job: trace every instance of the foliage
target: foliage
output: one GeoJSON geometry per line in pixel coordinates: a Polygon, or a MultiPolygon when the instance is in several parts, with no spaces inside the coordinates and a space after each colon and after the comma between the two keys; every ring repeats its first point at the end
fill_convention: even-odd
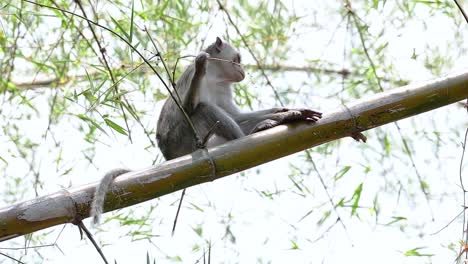
{"type": "MultiPolygon", "coordinates": [[[[83,184],[97,179],[106,171],[117,166],[142,167],[163,162],[155,141],[155,120],[168,91],[147,65],[122,39],[130,43],[149,60],[168,85],[179,76],[198,51],[220,35],[241,49],[249,77],[235,89],[236,102],[246,110],[283,105],[316,108],[325,112],[355,99],[410,82],[433,78],[463,67],[467,59],[467,26],[455,5],[449,1],[278,1],[141,0],[97,1],[42,0],[37,2],[57,9],[46,8],[23,0],[9,0],[0,4],[0,126],[1,207],[51,192],[66,186],[83,184]],[[118,34],[93,25],[71,13],[86,17],[118,34]],[[162,60],[167,64],[170,74],[166,74],[162,60]],[[263,71],[268,75],[272,85],[266,80],[263,71]],[[151,40],[158,46],[159,55],[151,40]]],[[[303,262],[307,260],[336,262],[346,260],[369,262],[383,255],[393,262],[403,262],[406,256],[417,256],[420,262],[452,260],[460,253],[451,251],[451,245],[460,239],[460,218],[434,238],[430,234],[444,226],[459,212],[462,201],[457,185],[461,149],[459,144],[467,127],[466,114],[457,105],[366,133],[370,140],[365,146],[346,140],[332,142],[232,178],[189,189],[175,236],[169,235],[179,196],[175,194],[111,215],[96,235],[120,264],[129,262],[117,249],[130,240],[132,249],[141,262],[201,262],[210,248],[213,261],[238,262],[303,262]],[[366,251],[366,256],[355,253],[371,244],[375,230],[380,233],[379,242],[392,237],[400,241],[366,251]]],[[[74,229],[68,227],[64,233],[59,228],[34,234],[25,242],[19,239],[1,244],[0,251],[28,263],[71,261],[74,247],[92,251],[89,245],[78,240],[74,229]],[[1,247],[23,246],[53,245],[45,248],[33,248],[29,251],[5,251],[1,247]]],[[[87,254],[96,262],[97,255],[87,254]]]]}

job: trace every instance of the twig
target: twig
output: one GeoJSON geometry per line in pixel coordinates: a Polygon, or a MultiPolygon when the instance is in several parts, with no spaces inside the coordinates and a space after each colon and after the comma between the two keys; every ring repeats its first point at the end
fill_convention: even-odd
{"type": "Polygon", "coordinates": [[[465,12],[463,8],[460,3],[456,0],[454,0],[455,3],[465,19],[468,24],[468,16],[465,12]]]}
{"type": "MultiPolygon", "coordinates": [[[[463,144],[462,142],[462,155],[460,160],[459,173],[459,178],[463,193],[464,208],[464,212],[463,219],[464,225],[462,225],[462,235],[463,237],[463,234],[466,234],[464,241],[464,245],[468,245],[468,221],[466,221],[466,215],[467,203],[466,199],[467,191],[464,186],[462,175],[464,157],[465,153],[468,135],[468,127],[465,132],[463,144]],[[465,225],[467,227],[463,227],[465,225]]],[[[468,251],[467,253],[467,259],[468,257],[468,251]]]]}
{"type": "Polygon", "coordinates": [[[176,88],[175,78],[171,78],[171,76],[170,72],[167,67],[164,59],[156,44],[151,36],[148,31],[146,25],[144,27],[144,31],[145,31],[153,46],[156,51],[156,57],[157,55],[160,59],[160,60],[162,63],[173,89],[179,101],[182,102],[182,101],[178,92],[176,88]]]}
{"type": "MultiPolygon", "coordinates": [[[[278,71],[287,72],[291,71],[311,73],[321,73],[326,74],[343,76],[345,78],[351,75],[356,76],[362,76],[362,74],[357,72],[351,72],[350,70],[346,69],[321,68],[312,66],[299,66],[285,65],[274,64],[270,65],[264,65],[262,66],[265,71],[271,71],[275,72],[278,71]]],[[[74,75],[64,76],[62,79],[58,78],[53,78],[41,80],[35,80],[31,82],[27,81],[23,82],[17,82],[13,83],[17,88],[28,89],[34,89],[38,87],[48,86],[55,85],[63,85],[73,80],[86,78],[86,75],[81,75],[74,75]]],[[[408,80],[393,80],[389,78],[382,78],[380,79],[386,82],[393,82],[398,84],[401,86],[408,84],[408,80]]],[[[178,58],[172,71],[172,79],[175,80],[175,73],[177,68],[178,62],[182,59],[192,57],[196,57],[192,55],[186,55],[178,58]]],[[[247,64],[243,64],[242,67],[249,69],[258,69],[258,65],[247,64]]],[[[140,67],[143,73],[147,72],[148,67],[140,67]]],[[[89,75],[91,76],[96,74],[100,74],[100,72],[90,72],[89,75]]],[[[131,66],[123,66],[123,64],[121,68],[126,68],[131,66]]],[[[145,64],[144,62],[135,67],[145,64]]],[[[215,57],[210,59],[216,59],[215,57]]],[[[135,69],[133,67],[133,72],[135,69]]],[[[464,103],[463,106],[466,107],[464,103]]]]}
{"type": "Polygon", "coordinates": [[[346,226],[343,221],[337,209],[337,207],[332,198],[328,190],[328,188],[324,181],[322,176],[317,168],[315,163],[312,157],[310,150],[306,150],[305,152],[308,160],[311,162],[314,170],[316,172],[322,186],[325,191],[326,194],[329,202],[332,206],[333,210],[337,216],[337,222],[341,222],[340,223],[344,230],[346,235],[353,246],[353,243],[346,226]]]}
{"type": "Polygon", "coordinates": [[[211,246],[211,241],[210,239],[208,246],[208,264],[212,263],[211,262],[211,252],[212,244],[211,246]]]}
{"type": "Polygon", "coordinates": [[[127,40],[119,34],[109,28],[75,13],[59,8],[46,5],[28,0],[22,0],[24,1],[36,5],[43,7],[60,11],[76,16],[89,22],[92,24],[110,32],[128,45],[145,63],[156,75],[163,85],[167,90],[179,109],[183,114],[191,129],[197,141],[199,141],[199,139],[192,121],[182,106],[177,100],[161,76],[151,64],[138,50],[135,46],[134,46],[127,40]]]}
{"type": "MultiPolygon", "coordinates": [[[[465,20],[468,24],[468,16],[461,5],[458,1],[459,0],[454,0],[455,3],[465,19],[465,20]]],[[[465,107],[468,113],[468,98],[466,101],[465,107]]],[[[468,234],[467,235],[468,237],[468,234]]]]}
{"type": "Polygon", "coordinates": [[[265,79],[267,83],[267,85],[271,87],[277,100],[280,104],[281,106],[285,106],[284,105],[278,93],[275,88],[272,84],[269,78],[258,59],[243,35],[240,31],[236,24],[234,22],[229,13],[221,2],[220,0],[217,0],[219,7],[226,15],[229,21],[234,28],[249,52],[255,61],[258,67],[265,79]]]}
{"type": "Polygon", "coordinates": [[[462,173],[462,169],[463,165],[464,157],[466,146],[468,134],[468,127],[465,132],[464,141],[462,143],[462,154],[459,167],[459,177],[461,186],[463,191],[466,192],[468,192],[467,191],[464,186],[463,182],[462,173]]]}
{"type": "MultiPolygon", "coordinates": [[[[349,0],[345,0],[345,6],[349,13],[352,17],[355,25],[358,32],[360,41],[365,55],[370,65],[380,91],[384,91],[383,87],[381,83],[381,79],[378,74],[374,63],[369,53],[367,48],[362,30],[362,27],[359,22],[357,14],[353,10],[349,1],[349,0]]],[[[411,152],[409,148],[409,145],[407,141],[404,137],[398,122],[394,122],[395,127],[396,127],[399,134],[405,150],[409,158],[418,180],[420,189],[423,193],[431,215],[432,220],[434,220],[434,215],[430,203],[429,198],[429,194],[424,186],[423,180],[421,175],[416,165],[411,152]]]]}
{"type": "MultiPolygon", "coordinates": [[[[94,103],[90,105],[89,109],[91,109],[95,107],[95,103],[96,105],[103,94],[107,94],[107,91],[117,85],[125,79],[131,74],[133,73],[144,64],[145,64],[144,60],[143,62],[141,62],[129,71],[125,73],[125,74],[109,87],[103,93],[98,96],[97,97],[94,103]]],[[[132,115],[140,126],[147,137],[151,145],[154,147],[156,146],[151,136],[149,131],[146,128],[141,121],[140,117],[137,115],[132,115]]],[[[127,100],[126,102],[126,107],[131,107],[127,100]]],[[[153,59],[153,57],[151,57],[147,59],[149,60],[149,61],[153,59]]],[[[126,100],[125,96],[124,99],[126,100]]]]}
{"type": "MultiPolygon", "coordinates": [[[[113,86],[115,90],[115,94],[119,94],[118,86],[112,70],[110,67],[106,57],[106,51],[104,47],[102,46],[92,25],[90,21],[87,17],[87,15],[82,5],[80,0],[75,0],[75,2],[79,7],[82,13],[84,18],[86,18],[86,20],[91,31],[94,39],[97,44],[106,68],[108,72],[112,82],[114,84],[113,86]]],[[[122,101],[120,100],[119,101],[119,106],[122,112],[123,117],[128,133],[128,137],[130,141],[131,142],[132,142],[131,131],[128,122],[127,114],[125,112],[122,101]]],[[[128,104],[128,103],[124,96],[124,101],[128,104]]]]}
{"type": "Polygon", "coordinates": [[[437,231],[430,234],[431,235],[436,235],[445,229],[456,220],[459,216],[465,212],[466,208],[464,208],[459,214],[454,217],[444,226],[437,231]]]}
{"type": "Polygon", "coordinates": [[[315,239],[316,240],[311,241],[311,243],[315,243],[321,239],[325,237],[326,234],[330,232],[335,225],[339,222],[343,220],[340,219],[340,217],[337,217],[336,221],[331,225],[323,232],[322,233],[320,236],[315,239]]]}
{"type": "Polygon", "coordinates": [[[172,236],[174,235],[177,222],[181,207],[184,196],[185,196],[186,189],[187,188],[183,189],[180,200],[178,206],[175,218],[173,223],[172,232],[172,236]]]}
{"type": "Polygon", "coordinates": [[[84,225],[82,221],[80,221],[75,225],[77,225],[81,233],[84,231],[89,240],[90,240],[100,255],[104,262],[104,263],[109,264],[104,254],[101,249],[97,243],[94,239],[92,235],[85,225],[84,225]]]}
{"type": "Polygon", "coordinates": [[[185,55],[187,56],[182,56],[178,57],[175,64],[173,68],[172,77],[173,80],[175,80],[175,74],[179,60],[182,59],[190,57],[196,57],[192,55],[185,55]]]}
{"type": "Polygon", "coordinates": [[[5,254],[1,252],[0,251],[0,255],[2,255],[12,260],[18,262],[16,263],[24,264],[25,264],[25,263],[19,260],[5,254]]]}

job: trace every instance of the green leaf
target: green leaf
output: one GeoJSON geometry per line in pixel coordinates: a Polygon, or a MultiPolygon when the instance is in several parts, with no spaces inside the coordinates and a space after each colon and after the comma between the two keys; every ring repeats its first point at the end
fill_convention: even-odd
{"type": "Polygon", "coordinates": [[[192,227],[192,229],[198,236],[202,237],[203,233],[203,229],[201,225],[199,225],[195,227],[192,227]]]}
{"type": "Polygon", "coordinates": [[[111,16],[110,17],[111,19],[119,30],[120,30],[120,32],[124,34],[128,41],[129,39],[129,42],[131,38],[126,31],[122,25],[116,20],[111,16]]]}
{"type": "Polygon", "coordinates": [[[104,121],[105,119],[106,124],[117,132],[123,135],[128,135],[125,129],[119,125],[109,119],[105,118],[104,121]]]}
{"type": "Polygon", "coordinates": [[[326,210],[328,211],[325,211],[322,217],[317,223],[318,226],[322,225],[328,218],[331,214],[331,210],[326,210]]]}
{"type": "Polygon", "coordinates": [[[107,135],[107,134],[103,128],[95,121],[85,115],[81,114],[76,115],[77,117],[86,122],[90,123],[93,127],[97,128],[101,131],[107,135]]]}
{"type": "Polygon", "coordinates": [[[183,261],[181,257],[179,256],[172,256],[174,257],[170,257],[169,259],[175,262],[182,262],[183,261]]]}
{"type": "Polygon", "coordinates": [[[405,252],[404,255],[407,256],[425,257],[429,257],[434,255],[435,254],[421,253],[418,251],[425,248],[426,247],[417,247],[412,249],[411,249],[405,252]]]}
{"type": "Polygon", "coordinates": [[[132,0],[131,16],[130,23],[130,29],[129,38],[129,42],[132,43],[133,36],[134,24],[134,1],[132,0]]]}
{"type": "Polygon", "coordinates": [[[0,155],[0,160],[4,162],[6,166],[7,164],[8,166],[8,162],[1,156],[0,155]]]}
{"type": "Polygon", "coordinates": [[[359,205],[360,197],[361,199],[361,194],[363,186],[363,183],[361,183],[355,190],[351,199],[352,200],[353,200],[352,210],[351,215],[355,215],[356,213],[356,211],[359,205]]]}
{"type": "Polygon", "coordinates": [[[420,187],[424,194],[428,194],[430,192],[429,189],[429,185],[426,181],[422,180],[420,182],[420,187]]]}
{"type": "Polygon", "coordinates": [[[200,207],[193,203],[190,203],[191,206],[198,211],[203,212],[205,211],[200,207]]]}
{"type": "Polygon", "coordinates": [[[344,198],[341,198],[339,202],[335,204],[335,208],[342,207],[344,207],[345,203],[344,198]]]}
{"type": "Polygon", "coordinates": [[[290,249],[293,250],[298,250],[299,249],[298,245],[295,241],[291,240],[292,246],[290,249]]]}
{"type": "Polygon", "coordinates": [[[335,182],[342,178],[351,168],[351,166],[347,166],[343,167],[339,172],[337,172],[333,178],[335,182]]]}
{"type": "Polygon", "coordinates": [[[385,153],[387,157],[390,155],[391,147],[390,141],[388,136],[386,133],[384,139],[385,153]]]}
{"type": "Polygon", "coordinates": [[[407,219],[406,217],[398,216],[393,216],[392,218],[393,220],[386,224],[385,224],[386,226],[391,225],[400,221],[408,220],[407,219]]]}

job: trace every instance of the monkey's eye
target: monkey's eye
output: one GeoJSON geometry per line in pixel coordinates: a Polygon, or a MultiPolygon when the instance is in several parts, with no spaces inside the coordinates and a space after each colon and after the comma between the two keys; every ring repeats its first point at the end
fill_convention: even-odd
{"type": "Polygon", "coordinates": [[[240,54],[237,54],[235,58],[234,57],[233,62],[238,63],[242,62],[241,61],[241,59],[240,54]]]}

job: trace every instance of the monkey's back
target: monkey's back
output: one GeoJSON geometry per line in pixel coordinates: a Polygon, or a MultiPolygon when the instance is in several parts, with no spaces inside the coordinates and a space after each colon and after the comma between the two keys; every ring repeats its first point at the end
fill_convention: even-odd
{"type": "MultiPolygon", "coordinates": [[[[157,128],[156,137],[158,145],[166,160],[168,160],[190,153],[195,145],[191,131],[187,122],[184,116],[172,97],[169,96],[166,100],[162,108],[157,124],[157,128]]],[[[181,100],[185,97],[194,74],[194,66],[192,63],[184,72],[176,83],[176,88],[181,100]]],[[[173,92],[173,94],[177,100],[177,95],[173,92]]]]}

